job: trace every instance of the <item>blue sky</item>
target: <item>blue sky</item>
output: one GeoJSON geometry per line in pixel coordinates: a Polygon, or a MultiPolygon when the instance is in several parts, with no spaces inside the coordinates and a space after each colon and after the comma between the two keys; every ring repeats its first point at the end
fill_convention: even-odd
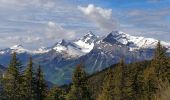
{"type": "Polygon", "coordinates": [[[170,0],[9,0],[0,0],[0,48],[5,48],[17,44],[23,45],[27,48],[32,49],[38,48],[42,46],[50,46],[64,38],[65,39],[72,39],[80,37],[89,31],[91,31],[95,34],[100,35],[106,35],[110,32],[114,30],[119,30],[127,33],[132,35],[148,37],[166,41],[170,41],[170,9],[169,4],[170,6],[170,0]]]}

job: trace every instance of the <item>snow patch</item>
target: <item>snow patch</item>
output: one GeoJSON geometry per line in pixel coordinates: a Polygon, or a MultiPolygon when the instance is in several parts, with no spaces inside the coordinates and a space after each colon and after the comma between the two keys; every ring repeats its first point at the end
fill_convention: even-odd
{"type": "Polygon", "coordinates": [[[82,52],[87,53],[88,53],[93,49],[94,45],[94,43],[87,43],[81,40],[74,42],[75,44],[81,48],[82,52]]]}
{"type": "MultiPolygon", "coordinates": [[[[132,36],[123,32],[117,31],[113,31],[109,34],[111,34],[113,38],[117,40],[119,42],[123,44],[128,46],[130,51],[131,51],[142,48],[155,48],[155,47],[158,42],[158,40],[151,38],[146,38],[142,37],[132,36]]],[[[168,43],[161,41],[161,44],[168,48],[169,46],[170,48],[170,45],[168,43]]]]}

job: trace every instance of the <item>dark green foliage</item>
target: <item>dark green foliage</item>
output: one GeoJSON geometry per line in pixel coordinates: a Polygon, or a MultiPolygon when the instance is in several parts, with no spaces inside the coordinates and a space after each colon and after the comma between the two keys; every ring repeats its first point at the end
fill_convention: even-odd
{"type": "Polygon", "coordinates": [[[16,55],[15,51],[12,56],[12,58],[10,62],[9,66],[3,78],[3,86],[5,94],[7,100],[17,100],[15,99],[20,100],[21,98],[21,92],[20,94],[21,87],[20,89],[21,85],[21,76],[19,70],[21,68],[21,64],[17,58],[16,55]]]}
{"type": "Polygon", "coordinates": [[[125,84],[123,82],[125,78],[123,77],[124,75],[124,73],[122,69],[124,68],[124,63],[122,59],[119,64],[118,64],[114,70],[114,81],[115,79],[114,84],[115,85],[114,92],[114,99],[117,100],[122,100],[124,95],[123,92],[125,91],[122,90],[125,84]]]}
{"type": "Polygon", "coordinates": [[[131,96],[135,99],[141,100],[145,100],[145,96],[146,96],[144,89],[145,84],[144,77],[144,70],[146,65],[148,65],[147,62],[143,62],[141,63],[137,63],[131,64],[131,67],[130,72],[132,76],[131,75],[132,79],[132,85],[131,83],[132,87],[133,91],[132,89],[132,95],[134,96],[131,96]]]}
{"type": "Polygon", "coordinates": [[[153,60],[152,60],[150,65],[146,68],[144,72],[145,82],[145,92],[147,93],[145,93],[147,97],[147,99],[153,100],[155,99],[155,95],[158,90],[158,88],[159,80],[164,81],[168,79],[169,81],[169,75],[170,71],[169,69],[170,67],[168,58],[166,54],[166,50],[165,47],[163,47],[160,43],[160,41],[159,41],[155,50],[155,52],[153,60]]]}
{"type": "Polygon", "coordinates": [[[166,48],[161,45],[160,41],[159,41],[156,48],[153,60],[152,59],[151,67],[154,67],[155,68],[155,72],[158,78],[163,80],[163,81],[167,79],[167,77],[169,81],[170,79],[170,75],[169,77],[170,73],[170,64],[168,58],[166,54],[166,48]]]}
{"type": "Polygon", "coordinates": [[[121,84],[122,98],[127,100],[131,100],[133,97],[133,77],[132,77],[134,72],[130,70],[130,67],[124,64],[122,70],[122,77],[121,84]]]}
{"type": "Polygon", "coordinates": [[[2,80],[2,76],[0,76],[0,100],[4,100],[2,99],[5,98],[4,90],[3,87],[2,80]]]}
{"type": "Polygon", "coordinates": [[[111,69],[109,69],[106,74],[106,75],[104,79],[102,92],[101,93],[97,99],[98,100],[114,100],[114,90],[115,86],[114,85],[114,81],[113,70],[111,69]]]}
{"type": "Polygon", "coordinates": [[[16,53],[14,53],[11,60],[8,68],[4,75],[3,74],[2,80],[0,84],[0,100],[2,99],[3,100],[44,100],[45,96],[46,96],[46,92],[47,90],[45,81],[43,75],[42,71],[39,66],[36,73],[34,73],[33,68],[33,62],[31,57],[28,64],[28,65],[24,72],[23,73],[18,69],[21,69],[21,65],[19,61],[16,57],[16,53]]]}
{"type": "Polygon", "coordinates": [[[36,73],[35,78],[36,81],[35,82],[36,91],[35,89],[36,94],[36,98],[38,98],[35,100],[44,100],[46,96],[47,92],[46,94],[47,90],[47,88],[43,73],[41,69],[41,68],[40,64],[39,66],[36,73]]]}
{"type": "Polygon", "coordinates": [[[50,89],[46,98],[46,100],[66,100],[66,93],[61,89],[57,87],[54,87],[50,89]]]}
{"type": "MultiPolygon", "coordinates": [[[[92,93],[92,98],[95,99],[99,96],[102,91],[103,81],[106,75],[106,73],[108,69],[106,69],[100,72],[98,72],[88,77],[88,82],[91,95],[92,93]]],[[[111,69],[113,69],[112,67],[111,69]]]]}
{"type": "Polygon", "coordinates": [[[113,80],[114,78],[114,83],[113,83],[115,86],[113,93],[114,93],[114,99],[117,100],[124,100],[124,99],[128,100],[132,99],[133,92],[132,91],[132,83],[133,85],[132,81],[133,82],[132,80],[131,73],[128,66],[124,64],[123,58],[114,70],[114,75],[113,80]]]}
{"type": "MultiPolygon", "coordinates": [[[[144,100],[148,100],[147,84],[146,79],[147,79],[145,75],[146,72],[144,71],[148,70],[148,66],[150,65],[150,61],[145,61],[141,62],[135,63],[127,65],[126,65],[125,69],[127,69],[128,70],[124,70],[124,75],[125,73],[124,79],[122,79],[126,83],[122,84],[124,85],[121,90],[121,87],[120,89],[121,80],[120,81],[121,77],[119,76],[123,75],[120,73],[122,72],[120,67],[118,68],[121,64],[115,65],[113,65],[107,69],[104,70],[95,74],[90,76],[88,79],[89,81],[90,91],[92,91],[92,95],[93,99],[97,99],[97,96],[101,95],[102,89],[103,84],[102,84],[105,78],[106,74],[106,73],[108,70],[109,69],[113,69],[114,79],[114,84],[115,88],[114,93],[115,100],[119,99],[117,98],[122,96],[120,96],[120,95],[123,89],[124,96],[125,100],[144,100]]],[[[120,97],[119,100],[121,99],[120,97]]]]}
{"type": "Polygon", "coordinates": [[[69,93],[68,92],[67,100],[90,100],[91,97],[89,93],[87,80],[87,76],[84,70],[83,71],[83,67],[81,63],[80,65],[77,66],[74,72],[72,80],[73,80],[73,86],[72,84],[71,89],[69,93]]]}
{"type": "Polygon", "coordinates": [[[33,62],[31,57],[28,64],[28,65],[25,71],[24,72],[22,86],[22,90],[23,96],[25,100],[35,100],[35,95],[36,97],[35,90],[35,82],[33,70],[33,62]]]}

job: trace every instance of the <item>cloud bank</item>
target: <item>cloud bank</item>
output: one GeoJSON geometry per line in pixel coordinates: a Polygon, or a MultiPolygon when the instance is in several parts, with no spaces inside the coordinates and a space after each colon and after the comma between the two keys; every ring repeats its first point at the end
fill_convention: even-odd
{"type": "Polygon", "coordinates": [[[85,14],[88,19],[95,23],[96,26],[103,30],[110,31],[117,28],[118,24],[113,18],[112,13],[112,9],[106,9],[99,7],[94,6],[93,4],[90,4],[86,7],[78,6],[78,9],[84,14],[85,14]]]}
{"type": "Polygon", "coordinates": [[[71,39],[75,38],[75,32],[64,29],[63,27],[56,23],[51,21],[50,20],[47,24],[47,26],[45,34],[48,39],[71,39]]]}
{"type": "Polygon", "coordinates": [[[118,30],[126,32],[130,34],[137,35],[142,35],[142,36],[155,38],[161,40],[169,40],[170,24],[170,9],[168,0],[156,0],[136,1],[134,2],[119,0],[110,1],[94,0],[37,0],[0,0],[0,44],[0,48],[8,47],[16,44],[20,44],[32,47],[33,44],[37,48],[41,46],[49,46],[54,43],[64,38],[69,39],[76,37],[80,37],[88,31],[93,31],[95,34],[102,35],[106,34],[113,30],[118,30]]]}

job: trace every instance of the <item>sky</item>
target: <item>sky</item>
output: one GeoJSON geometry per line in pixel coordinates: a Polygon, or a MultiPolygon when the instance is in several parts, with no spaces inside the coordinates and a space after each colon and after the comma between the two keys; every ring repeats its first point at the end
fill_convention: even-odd
{"type": "Polygon", "coordinates": [[[81,37],[82,36],[89,31],[92,31],[94,34],[102,36],[109,34],[109,32],[117,30],[122,31],[131,35],[148,37],[149,38],[153,38],[165,41],[170,41],[170,0],[0,0],[0,48],[4,48],[12,46],[18,44],[20,44],[27,48],[32,49],[36,49],[43,46],[47,47],[51,46],[58,41],[62,39],[67,39],[69,40],[81,37]]]}

